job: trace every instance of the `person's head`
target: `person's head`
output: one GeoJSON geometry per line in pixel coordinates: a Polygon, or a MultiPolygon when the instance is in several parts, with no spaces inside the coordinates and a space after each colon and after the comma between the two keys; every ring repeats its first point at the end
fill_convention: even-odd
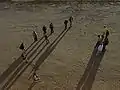
{"type": "Polygon", "coordinates": [[[98,35],[98,38],[100,38],[100,35],[98,35]]]}
{"type": "Polygon", "coordinates": [[[49,24],[53,26],[53,23],[52,22],[49,24]]]}
{"type": "Polygon", "coordinates": [[[106,28],[106,25],[104,25],[104,28],[106,28]]]}

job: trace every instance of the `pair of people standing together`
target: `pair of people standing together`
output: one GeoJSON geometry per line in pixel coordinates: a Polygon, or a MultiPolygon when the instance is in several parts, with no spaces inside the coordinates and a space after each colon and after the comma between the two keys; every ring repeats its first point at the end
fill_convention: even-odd
{"type": "MultiPolygon", "coordinates": [[[[106,32],[101,35],[98,35],[98,40],[95,46],[95,49],[96,47],[98,51],[97,54],[105,50],[107,45],[109,44],[108,35],[109,37],[109,31],[107,29],[106,32]]],[[[106,26],[103,27],[106,28],[106,26]]]]}
{"type": "MultiPolygon", "coordinates": [[[[71,28],[72,26],[73,19],[72,15],[69,19],[70,25],[71,28]]],[[[65,29],[66,31],[68,24],[68,20],[66,20],[64,21],[65,29]]]]}
{"type": "MultiPolygon", "coordinates": [[[[48,36],[46,35],[47,31],[47,27],[45,25],[42,27],[43,33],[43,34],[47,43],[49,43],[48,36]]],[[[53,27],[54,29],[53,23],[50,23],[49,27],[51,31],[51,34],[54,33],[53,27]]],[[[37,39],[37,35],[35,31],[33,31],[33,35],[34,41],[35,41],[39,40],[37,39]]]]}

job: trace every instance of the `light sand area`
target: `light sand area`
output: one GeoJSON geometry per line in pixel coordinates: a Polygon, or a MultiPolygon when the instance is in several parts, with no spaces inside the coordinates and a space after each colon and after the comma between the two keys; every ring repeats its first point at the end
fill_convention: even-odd
{"type": "MultiPolygon", "coordinates": [[[[23,40],[25,44],[25,47],[28,47],[32,42],[32,30],[36,28],[30,27],[34,24],[38,25],[38,29],[36,29],[36,31],[41,38],[42,34],[41,28],[45,23],[48,27],[49,23],[49,19],[50,20],[54,23],[55,27],[55,31],[54,35],[50,36],[50,41],[52,42],[59,34],[64,28],[63,20],[70,18],[68,17],[72,15],[74,16],[74,21],[73,26],[66,34],[54,49],[53,51],[41,65],[38,71],[37,72],[40,77],[42,82],[37,83],[31,90],[76,90],[77,85],[80,80],[83,76],[85,70],[89,61],[95,44],[97,40],[97,34],[98,34],[105,30],[103,30],[103,25],[106,24],[110,30],[110,34],[109,38],[110,42],[104,55],[100,63],[99,68],[97,71],[94,83],[91,85],[93,85],[91,90],[119,90],[120,88],[119,82],[120,76],[120,66],[119,62],[120,58],[120,50],[119,52],[120,46],[120,33],[119,29],[120,15],[120,6],[115,6],[109,5],[103,6],[97,5],[95,6],[89,5],[85,8],[79,12],[73,13],[71,12],[71,8],[68,7],[70,6],[61,6],[55,7],[54,5],[50,6],[45,5],[41,5],[40,8],[34,9],[34,11],[25,11],[27,10],[16,11],[15,9],[1,10],[0,13],[0,25],[1,29],[0,38],[0,51],[1,49],[0,56],[0,69],[1,73],[6,69],[8,68],[10,63],[11,64],[14,60],[14,58],[17,58],[21,53],[22,52],[18,49],[19,43],[23,40]],[[69,8],[66,11],[65,8],[69,8]]],[[[11,90],[28,90],[28,88],[32,82],[32,81],[27,80],[28,76],[29,73],[32,68],[31,69],[31,65],[14,84],[11,88],[11,90]]]]}

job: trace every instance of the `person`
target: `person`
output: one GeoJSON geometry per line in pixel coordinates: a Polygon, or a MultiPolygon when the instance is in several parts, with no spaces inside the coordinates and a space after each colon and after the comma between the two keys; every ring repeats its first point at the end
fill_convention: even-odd
{"type": "Polygon", "coordinates": [[[98,35],[98,40],[95,46],[96,49],[98,46],[99,46],[102,41],[102,39],[101,35],[98,35]]]}
{"type": "Polygon", "coordinates": [[[105,38],[109,36],[109,31],[106,25],[104,25],[105,33],[105,38]]]}
{"type": "Polygon", "coordinates": [[[53,23],[50,23],[49,27],[51,30],[51,34],[54,33],[53,27],[54,29],[53,23]]]}
{"type": "Polygon", "coordinates": [[[46,34],[44,35],[47,45],[49,43],[48,36],[46,34]]]}
{"type": "Polygon", "coordinates": [[[36,81],[40,80],[40,79],[36,73],[35,71],[33,74],[33,80],[36,81]]]}
{"type": "Polygon", "coordinates": [[[103,42],[103,47],[104,45],[103,49],[104,51],[106,47],[109,43],[108,37],[106,37],[103,42]]]}
{"type": "Polygon", "coordinates": [[[70,25],[71,28],[72,26],[73,16],[72,18],[72,15],[69,19],[70,25]]]}
{"type": "Polygon", "coordinates": [[[104,40],[105,34],[105,32],[102,32],[102,35],[101,35],[104,40]]]}
{"type": "Polygon", "coordinates": [[[102,54],[103,48],[103,43],[99,44],[99,45],[97,49],[96,56],[100,54],[101,52],[102,54]]]}
{"type": "Polygon", "coordinates": [[[22,52],[21,56],[24,61],[26,58],[25,54],[23,53],[22,52]]]}
{"type": "MultiPolygon", "coordinates": [[[[31,86],[32,88],[38,81],[39,83],[40,79],[38,75],[37,76],[36,72],[34,72],[31,77],[32,77],[33,80],[31,86]]],[[[29,88],[30,88],[30,87],[29,86],[29,88]]]]}
{"type": "Polygon", "coordinates": [[[65,31],[67,28],[68,20],[65,20],[64,22],[65,26],[65,31]]]}
{"type": "Polygon", "coordinates": [[[42,29],[44,33],[42,34],[46,34],[46,30],[47,30],[46,26],[44,25],[42,29]]]}
{"type": "Polygon", "coordinates": [[[23,42],[22,42],[19,48],[20,49],[23,51],[24,50],[25,50],[23,42]]]}
{"type": "Polygon", "coordinates": [[[33,31],[33,35],[34,41],[35,43],[38,39],[37,38],[37,35],[35,31],[33,31]]]}
{"type": "MultiPolygon", "coordinates": [[[[21,56],[23,59],[24,61],[26,58],[24,45],[23,42],[22,42],[19,48],[20,49],[23,51],[21,55],[21,56]]],[[[28,62],[26,59],[26,63],[28,62]]]]}
{"type": "Polygon", "coordinates": [[[109,32],[110,31],[106,30],[106,34],[105,38],[107,38],[109,36],[109,32]]]}

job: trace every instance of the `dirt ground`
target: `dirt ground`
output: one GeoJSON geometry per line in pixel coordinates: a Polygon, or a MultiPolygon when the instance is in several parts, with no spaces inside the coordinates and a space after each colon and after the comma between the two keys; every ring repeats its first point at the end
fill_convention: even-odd
{"type": "MultiPolygon", "coordinates": [[[[49,46],[53,42],[58,35],[64,30],[64,20],[69,18],[72,15],[74,18],[73,26],[65,35],[50,54],[44,61],[40,66],[36,73],[39,75],[41,81],[37,83],[34,87],[30,88],[32,81],[27,79],[32,68],[30,65],[28,68],[17,80],[13,85],[10,90],[75,90],[78,84],[83,76],[85,71],[88,64],[94,48],[94,46],[97,40],[97,35],[104,31],[103,25],[106,24],[110,32],[109,40],[110,40],[109,44],[105,53],[101,61],[98,70],[96,67],[96,76],[94,75],[95,79],[92,83],[92,87],[91,90],[116,90],[120,90],[120,53],[120,32],[119,28],[120,20],[120,6],[111,5],[107,5],[101,6],[98,4],[94,5],[88,4],[83,4],[84,9],[79,11],[73,12],[73,9],[68,5],[56,5],[54,4],[46,5],[43,4],[36,7],[34,5],[32,8],[26,7],[17,10],[13,4],[10,9],[6,9],[0,8],[0,28],[1,26],[0,35],[0,71],[1,73],[7,69],[14,60],[18,58],[22,52],[18,48],[21,42],[25,42],[25,49],[33,42],[32,35],[32,30],[36,30],[36,31],[40,39],[42,36],[42,26],[44,25],[49,26],[50,21],[54,23],[55,29],[55,33],[49,37],[50,42],[49,46]]],[[[35,63],[40,58],[38,57],[32,62],[35,63]]],[[[81,89],[84,90],[90,90],[90,89],[81,89]]]]}

